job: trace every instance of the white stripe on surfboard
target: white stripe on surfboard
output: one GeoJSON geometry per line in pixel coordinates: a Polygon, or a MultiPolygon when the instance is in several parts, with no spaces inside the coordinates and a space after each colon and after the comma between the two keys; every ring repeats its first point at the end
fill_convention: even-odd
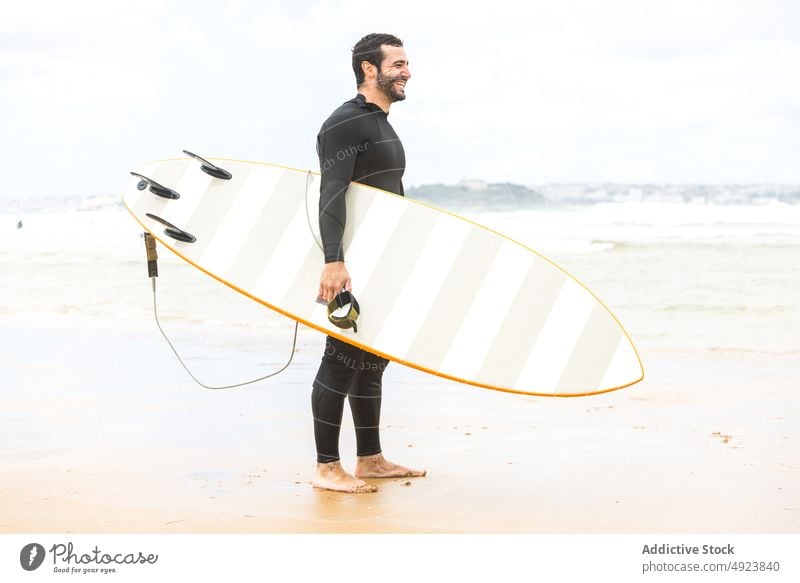
{"type": "Polygon", "coordinates": [[[526,276],[535,256],[530,253],[523,253],[518,245],[509,241],[503,241],[475,298],[441,364],[441,371],[465,379],[475,378],[490,351],[494,337],[502,324],[526,276]]]}
{"type": "Polygon", "coordinates": [[[316,303],[312,311],[309,321],[332,331],[335,331],[340,334],[353,334],[352,329],[341,329],[329,322],[327,315],[327,307],[321,304],[316,303]]]}
{"type": "MultiPolygon", "coordinates": [[[[402,215],[402,201],[398,201],[391,197],[380,195],[374,195],[375,197],[362,221],[358,224],[348,247],[345,251],[345,262],[353,284],[353,293],[358,298],[358,290],[368,282],[376,265],[382,256],[395,227],[402,215]]],[[[369,335],[370,326],[367,314],[363,314],[359,319],[359,334],[362,329],[369,335]]]]}
{"type": "Polygon", "coordinates": [[[286,293],[302,267],[311,247],[317,245],[309,231],[305,205],[299,205],[280,238],[267,264],[258,279],[253,288],[258,296],[276,305],[285,297],[286,293]]]}
{"type": "Polygon", "coordinates": [[[451,265],[459,251],[471,227],[467,222],[455,220],[446,215],[440,215],[437,219],[432,231],[413,268],[410,272],[395,304],[377,335],[374,344],[377,348],[386,353],[404,357],[417,334],[449,272],[445,267],[451,265]]]}
{"type": "Polygon", "coordinates": [[[181,197],[169,207],[169,215],[165,218],[181,229],[186,229],[188,223],[204,196],[213,178],[200,170],[200,164],[195,165],[187,162],[187,168],[177,186],[171,186],[181,197]]]}
{"type": "Polygon", "coordinates": [[[641,373],[640,365],[633,348],[627,337],[623,335],[620,340],[612,358],[600,384],[598,389],[607,389],[616,388],[634,381],[640,377],[641,373]]]}
{"type": "Polygon", "coordinates": [[[282,176],[282,170],[257,165],[251,171],[204,252],[200,261],[209,271],[222,274],[228,270],[254,225],[275,192],[276,187],[282,176]]]}
{"type": "Polygon", "coordinates": [[[570,356],[584,329],[596,300],[583,288],[573,280],[567,278],[545,322],[534,346],[515,384],[516,389],[546,393],[554,391],[570,356]]]}

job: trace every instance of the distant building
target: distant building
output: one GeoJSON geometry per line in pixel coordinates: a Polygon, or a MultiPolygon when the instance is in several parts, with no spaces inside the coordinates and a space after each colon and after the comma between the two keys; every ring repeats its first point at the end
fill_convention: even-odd
{"type": "Polygon", "coordinates": [[[487,184],[485,181],[474,179],[464,179],[460,181],[460,185],[466,189],[475,192],[479,192],[487,190],[487,184]]]}

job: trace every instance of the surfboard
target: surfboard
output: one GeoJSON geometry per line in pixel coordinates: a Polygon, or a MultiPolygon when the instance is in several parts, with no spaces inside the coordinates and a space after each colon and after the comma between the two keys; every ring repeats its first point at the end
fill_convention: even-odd
{"type": "Polygon", "coordinates": [[[560,267],[530,248],[480,224],[428,204],[352,182],[346,193],[347,220],[343,243],[345,260],[360,309],[357,331],[339,328],[329,321],[326,307],[316,302],[324,258],[319,242],[318,212],[320,175],[315,172],[264,163],[229,159],[185,157],[155,161],[142,165],[130,179],[123,196],[124,204],[141,226],[172,252],[197,268],[257,302],[303,324],[401,364],[462,383],[499,391],[542,396],[583,396],[616,390],[635,384],[645,378],[641,360],[627,332],[608,308],[586,287],[560,267]]]}

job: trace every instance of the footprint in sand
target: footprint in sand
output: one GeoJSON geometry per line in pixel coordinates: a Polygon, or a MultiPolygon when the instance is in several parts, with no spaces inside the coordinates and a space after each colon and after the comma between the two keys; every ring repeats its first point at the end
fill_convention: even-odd
{"type": "Polygon", "coordinates": [[[722,442],[727,444],[732,438],[732,436],[731,435],[723,434],[718,431],[714,431],[711,435],[720,439],[722,442]]]}

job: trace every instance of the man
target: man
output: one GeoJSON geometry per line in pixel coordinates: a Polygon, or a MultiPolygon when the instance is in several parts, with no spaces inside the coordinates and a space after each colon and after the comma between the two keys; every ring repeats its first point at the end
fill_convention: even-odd
{"type": "MultiPolygon", "coordinates": [[[[346,222],[345,192],[352,180],[403,195],[401,179],[405,168],[405,157],[402,145],[387,118],[391,103],[405,99],[405,85],[411,76],[402,42],[394,36],[386,34],[370,34],[361,39],[353,48],[352,62],[359,94],[335,110],[323,124],[317,138],[317,149],[322,173],[320,191],[320,230],[326,261],[319,285],[319,298],[329,302],[343,289],[351,290],[351,281],[345,264],[342,243],[346,222]]],[[[425,476],[425,471],[413,470],[385,460],[381,452],[379,428],[383,371],[388,363],[386,359],[328,336],[324,355],[314,382],[311,398],[317,456],[317,467],[312,483],[315,487],[346,492],[375,492],[378,488],[360,478],[379,478],[425,476]],[[354,475],[347,473],[340,464],[338,444],[345,397],[348,398],[355,425],[358,457],[354,475]]]]}

